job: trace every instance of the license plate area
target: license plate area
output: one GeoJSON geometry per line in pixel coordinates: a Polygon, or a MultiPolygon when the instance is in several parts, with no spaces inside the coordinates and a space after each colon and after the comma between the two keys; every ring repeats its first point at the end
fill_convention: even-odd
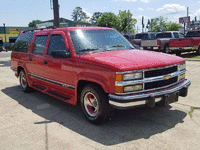
{"type": "Polygon", "coordinates": [[[179,101],[178,100],[179,94],[178,92],[174,93],[173,93],[165,95],[164,98],[165,105],[175,102],[179,101]]]}

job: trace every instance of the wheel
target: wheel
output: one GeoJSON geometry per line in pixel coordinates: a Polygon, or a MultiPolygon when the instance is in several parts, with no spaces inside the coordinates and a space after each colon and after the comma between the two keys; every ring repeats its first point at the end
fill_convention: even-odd
{"type": "Polygon", "coordinates": [[[196,52],[197,55],[200,55],[200,48],[199,46],[196,52]]]}
{"type": "Polygon", "coordinates": [[[181,51],[176,51],[176,56],[181,56],[181,51]]]}
{"type": "Polygon", "coordinates": [[[24,70],[21,70],[19,74],[19,80],[21,88],[23,92],[27,93],[31,91],[31,89],[28,84],[26,75],[24,70]]]}
{"type": "Polygon", "coordinates": [[[167,44],[164,48],[164,53],[170,54],[171,52],[168,45],[167,44]]]}
{"type": "Polygon", "coordinates": [[[100,124],[104,123],[108,121],[111,115],[111,109],[112,111],[110,104],[109,106],[108,97],[106,94],[102,89],[97,86],[91,84],[84,87],[81,93],[81,106],[84,113],[86,117],[91,123],[96,124],[100,124]]]}

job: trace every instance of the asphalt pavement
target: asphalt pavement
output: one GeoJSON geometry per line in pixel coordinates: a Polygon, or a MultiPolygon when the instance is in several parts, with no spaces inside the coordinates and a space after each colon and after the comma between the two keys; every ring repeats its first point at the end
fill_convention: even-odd
{"type": "Polygon", "coordinates": [[[144,108],[137,108],[129,110],[117,110],[114,118],[105,124],[97,126],[90,124],[85,118],[79,106],[74,106],[70,105],[37,91],[34,91],[30,93],[23,93],[20,88],[18,78],[14,77],[14,72],[10,69],[11,65],[10,60],[10,52],[1,52],[0,55],[0,150],[75,150],[79,149],[86,150],[98,150],[107,149],[122,150],[126,149],[135,150],[139,149],[140,150],[196,150],[200,149],[200,77],[200,61],[187,61],[186,63],[187,69],[186,78],[190,79],[192,83],[189,89],[188,97],[180,97],[178,102],[171,104],[166,107],[144,108]]]}

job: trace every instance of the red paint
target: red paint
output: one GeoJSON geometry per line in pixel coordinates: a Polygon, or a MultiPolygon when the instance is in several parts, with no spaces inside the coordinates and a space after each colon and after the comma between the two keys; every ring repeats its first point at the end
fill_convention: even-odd
{"type": "Polygon", "coordinates": [[[47,29],[41,30],[36,30],[34,35],[32,39],[27,53],[17,52],[12,52],[11,57],[11,64],[14,69],[19,69],[20,66],[24,69],[27,76],[29,86],[34,88],[35,85],[42,87],[45,90],[37,89],[42,92],[48,94],[71,104],[76,105],[77,101],[77,95],[78,93],[77,88],[79,81],[86,81],[93,82],[100,85],[106,93],[113,94],[115,93],[115,78],[116,72],[125,71],[130,71],[153,68],[162,67],[179,63],[184,61],[184,59],[175,56],[148,51],[140,50],[121,50],[101,52],[89,54],[77,55],[75,54],[71,40],[69,35],[69,31],[80,29],[81,30],[98,30],[96,29],[115,30],[110,28],[88,27],[73,27],[69,28],[47,29]],[[65,45],[70,52],[72,58],[52,58],[47,52],[50,40],[51,34],[59,34],[63,36],[65,45]],[[47,40],[43,54],[36,54],[32,53],[35,37],[37,35],[48,35],[47,40]],[[56,82],[61,83],[75,87],[75,89],[65,87],[30,76],[30,74],[36,75],[56,82]],[[65,100],[48,92],[53,92],[69,98],[69,100],[65,100]],[[49,62],[46,64],[43,62],[45,61],[49,62]],[[32,61],[29,59],[32,58],[32,61]]]}

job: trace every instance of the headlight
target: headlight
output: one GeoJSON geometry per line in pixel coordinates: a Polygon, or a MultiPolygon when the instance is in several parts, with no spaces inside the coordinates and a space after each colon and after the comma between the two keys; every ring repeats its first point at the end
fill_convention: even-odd
{"type": "Polygon", "coordinates": [[[116,81],[125,81],[129,80],[142,79],[143,77],[143,72],[138,72],[134,73],[131,73],[127,74],[129,73],[125,74],[116,74],[116,81]]]}
{"type": "Polygon", "coordinates": [[[178,65],[178,70],[180,71],[185,69],[186,67],[185,62],[178,65]]]}
{"type": "Polygon", "coordinates": [[[124,87],[124,92],[130,92],[139,91],[143,89],[143,85],[141,83],[140,85],[136,85],[128,86],[124,87]]]}
{"type": "Polygon", "coordinates": [[[180,75],[179,76],[179,81],[183,79],[185,79],[185,73],[184,73],[180,75]]]}

